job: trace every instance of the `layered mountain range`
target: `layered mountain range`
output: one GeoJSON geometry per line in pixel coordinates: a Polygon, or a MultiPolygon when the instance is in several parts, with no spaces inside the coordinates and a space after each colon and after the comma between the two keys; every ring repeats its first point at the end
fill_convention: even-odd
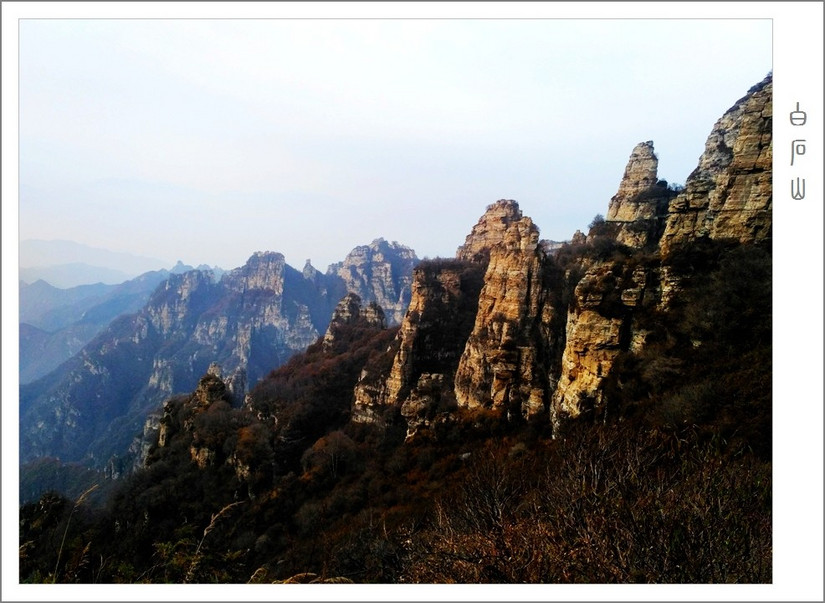
{"type": "MultiPolygon", "coordinates": [[[[463,418],[489,413],[511,424],[547,424],[554,436],[579,417],[605,422],[635,395],[629,381],[638,377],[626,367],[650,363],[657,372],[678,374],[685,361],[676,351],[686,344],[696,349],[721,336],[742,340],[741,334],[722,333],[721,316],[738,312],[733,299],[721,301],[728,307],[700,317],[710,302],[704,300],[700,310],[688,308],[709,285],[707,275],[727,266],[725,258],[737,249],[753,250],[753,257],[733,267],[755,283],[763,283],[771,236],[771,76],[738,101],[714,126],[698,167],[677,191],[658,178],[653,142],[641,142],[633,149],[617,192],[609,202],[607,217],[594,219],[587,235],[579,233],[561,247],[540,240],[538,227],[521,211],[516,201],[502,199],[488,206],[452,259],[425,260],[412,270],[411,302],[389,345],[371,350],[369,361],[353,368],[347,344],[336,340],[339,330],[360,350],[366,343],[354,339],[352,324],[361,324],[370,338],[385,330],[384,317],[352,293],[339,303],[325,336],[296,364],[265,379],[247,396],[245,407],[274,431],[276,465],[293,468],[304,447],[322,435],[317,425],[341,426],[347,422],[390,429],[395,417],[404,422],[407,441],[438,437],[463,418]],[[337,363],[346,363],[348,374],[357,369],[357,379],[336,381],[337,394],[316,392],[307,380],[308,390],[293,394],[293,373],[319,376],[317,365],[341,375],[337,363]]],[[[762,304],[764,294],[742,303],[762,304]]]]}
{"type": "Polygon", "coordinates": [[[30,456],[57,454],[122,473],[103,511],[68,522],[88,490],[75,503],[48,496],[21,508],[21,575],[35,581],[298,583],[314,582],[485,583],[577,582],[768,583],[772,582],[772,298],[772,78],[768,75],[714,124],[699,164],[681,188],[660,180],[652,141],[636,144],[608,211],[562,245],[540,239],[538,228],[513,199],[490,203],[453,257],[417,262],[410,250],[378,240],[321,274],[308,263],[301,273],[289,267],[278,253],[260,253],[219,280],[201,271],[188,272],[163,282],[139,313],[120,318],[56,373],[21,390],[21,439],[30,456]],[[71,534],[62,564],[51,534],[71,534]],[[125,465],[110,461],[131,443],[132,457],[125,465]]]}
{"type": "Polygon", "coordinates": [[[704,241],[769,242],[771,234],[771,76],[738,101],[714,126],[698,165],[679,192],[658,179],[653,142],[642,142],[633,149],[616,195],[610,201],[606,219],[595,221],[587,236],[577,232],[569,244],[560,247],[540,240],[538,228],[511,199],[490,204],[453,258],[419,263],[411,249],[379,239],[357,249],[323,275],[308,262],[301,273],[287,265],[281,253],[255,253],[245,265],[218,278],[200,269],[168,277],[137,314],[122,316],[56,371],[21,389],[21,460],[50,456],[102,466],[129,448],[149,413],[172,394],[192,389],[207,370],[225,376],[239,406],[250,386],[325,333],[337,304],[348,291],[381,307],[388,325],[401,324],[385,368],[365,366],[352,395],[351,420],[365,423],[376,422],[385,408],[399,408],[407,424],[409,439],[436,421],[450,421],[451,409],[487,409],[504,413],[511,420],[533,420],[541,416],[556,426],[585,412],[605,415],[609,408],[606,392],[614,362],[622,353],[639,352],[659,336],[644,317],[671,309],[691,272],[681,252],[704,241]]]}
{"type": "Polygon", "coordinates": [[[145,304],[158,284],[181,270],[174,268],[170,271],[164,270],[147,272],[135,278],[117,285],[109,285],[100,283],[63,289],[55,287],[43,280],[38,280],[30,284],[20,283],[20,383],[29,383],[49,373],[78,352],[113,320],[121,315],[139,311],[145,304]]]}
{"type": "MultiPolygon", "coordinates": [[[[21,387],[20,404],[21,462],[46,455],[103,467],[114,457],[124,457],[136,434],[140,434],[147,414],[172,394],[192,389],[212,364],[220,365],[222,373],[233,380],[240,399],[259,378],[313,342],[326,330],[337,301],[349,291],[381,304],[390,321],[402,314],[409,301],[412,268],[418,261],[412,249],[380,239],[358,248],[324,274],[313,268],[309,261],[301,272],[287,265],[281,253],[257,252],[241,267],[217,277],[211,270],[191,270],[154,279],[154,291],[143,289],[145,305],[134,307],[140,296],[127,297],[124,292],[135,288],[132,282],[107,294],[121,304],[100,305],[104,302],[90,294],[87,299],[100,302],[84,310],[80,322],[90,323],[92,314],[111,316],[101,309],[117,307],[138,312],[121,314],[75,355],[45,376],[21,387]]],[[[153,273],[139,280],[152,285],[153,273]]],[[[32,346],[21,346],[24,353],[32,346]]]]}

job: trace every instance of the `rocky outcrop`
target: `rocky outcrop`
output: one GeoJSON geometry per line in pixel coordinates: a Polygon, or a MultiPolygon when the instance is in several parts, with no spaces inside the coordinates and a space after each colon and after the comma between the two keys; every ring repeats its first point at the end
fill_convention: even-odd
{"type": "Polygon", "coordinates": [[[407,437],[411,438],[437,423],[451,420],[450,411],[456,407],[500,409],[520,417],[541,414],[548,407],[551,376],[547,369],[555,339],[551,333],[555,312],[547,294],[548,260],[538,238],[538,230],[529,218],[523,217],[517,203],[511,200],[500,200],[487,208],[453,260],[441,259],[422,262],[414,272],[412,300],[396,340],[398,348],[390,371],[380,380],[367,367],[355,390],[353,420],[374,423],[384,407],[396,405],[407,424],[407,437]]]}
{"type": "Polygon", "coordinates": [[[600,263],[592,267],[577,284],[567,318],[565,345],[562,355],[558,382],[552,397],[551,418],[556,428],[565,419],[578,417],[584,412],[593,412],[605,417],[604,383],[620,353],[638,349],[644,342],[646,332],[635,327],[634,310],[654,304],[658,291],[648,283],[650,271],[643,266],[633,266],[619,261],[600,263]]]}
{"type": "Polygon", "coordinates": [[[652,141],[646,141],[638,144],[632,151],[617,193],[610,201],[606,221],[612,228],[610,233],[619,243],[635,248],[641,248],[656,242],[661,232],[660,226],[667,211],[668,202],[673,194],[668,188],[666,182],[657,180],[658,161],[652,141]]]}
{"type": "MultiPolygon", "coordinates": [[[[620,261],[598,261],[591,264],[576,288],[567,321],[566,344],[562,357],[560,375],[551,406],[553,421],[557,426],[566,418],[575,418],[585,412],[606,413],[604,386],[619,353],[640,351],[650,333],[638,327],[636,318],[640,312],[667,311],[685,288],[683,278],[671,263],[671,253],[694,244],[701,237],[732,240],[742,243],[754,243],[771,238],[771,80],[769,76],[732,107],[714,126],[698,166],[687,180],[684,190],[669,201],[658,250],[661,260],[653,268],[620,261]]],[[[655,194],[657,187],[645,189],[656,177],[656,163],[652,143],[646,142],[635,147],[618,192],[612,200],[606,223],[615,229],[605,234],[614,236],[617,242],[636,248],[655,242],[662,202],[655,194]]]]}
{"type": "Polygon", "coordinates": [[[332,318],[323,339],[323,347],[328,350],[334,346],[342,331],[343,327],[361,326],[366,328],[385,329],[387,325],[383,310],[376,302],[371,302],[364,308],[361,299],[356,293],[348,293],[338,304],[333,312],[332,318]]]}
{"type": "Polygon", "coordinates": [[[489,259],[479,300],[475,323],[460,360],[455,377],[455,395],[459,406],[506,409],[508,413],[527,416],[535,415],[546,409],[548,386],[545,355],[553,338],[550,331],[553,310],[546,297],[544,284],[545,256],[538,246],[538,230],[530,218],[522,217],[517,203],[499,201],[488,209],[458,255],[477,257],[488,253],[489,259]],[[487,241],[491,246],[485,250],[480,241],[487,241]]]}
{"type": "Polygon", "coordinates": [[[399,324],[403,318],[411,299],[412,270],[419,261],[413,250],[396,242],[388,242],[380,238],[367,245],[356,247],[343,261],[329,266],[327,275],[341,278],[345,290],[356,294],[366,303],[375,302],[382,307],[390,325],[399,324]]]}
{"type": "MultiPolygon", "coordinates": [[[[384,374],[369,366],[365,367],[356,386],[352,414],[353,420],[359,422],[377,422],[387,406],[404,404],[424,374],[429,375],[428,382],[440,384],[448,398],[452,396],[453,376],[474,320],[484,267],[482,264],[459,260],[437,259],[422,262],[414,269],[411,303],[393,344],[387,353],[392,355],[391,368],[384,374]]],[[[442,399],[440,394],[429,399],[442,399]]],[[[429,410],[422,407],[421,411],[426,414],[429,410]]]]}
{"type": "Polygon", "coordinates": [[[511,225],[522,220],[522,213],[516,201],[502,199],[489,206],[466,238],[464,245],[460,246],[457,251],[456,257],[461,260],[483,262],[488,260],[490,250],[503,242],[511,225]]]}
{"type": "Polygon", "coordinates": [[[772,75],[768,77],[753,88],[717,121],[708,138],[698,166],[687,179],[684,190],[670,203],[665,230],[661,242],[662,255],[666,257],[675,250],[701,237],[713,239],[731,239],[745,244],[771,239],[772,227],[772,75]]]}
{"type": "Polygon", "coordinates": [[[618,191],[610,202],[606,219],[593,226],[588,238],[578,232],[566,249],[539,243],[536,225],[521,213],[516,201],[500,200],[489,206],[457,252],[457,259],[485,268],[472,329],[464,342],[441,348],[448,357],[463,348],[454,372],[449,362],[432,362],[438,355],[432,336],[444,328],[443,319],[426,318],[426,311],[438,308],[432,316],[441,317],[455,306],[456,274],[447,269],[433,272],[427,280],[423,272],[416,271],[411,307],[399,331],[399,347],[389,374],[383,383],[371,376],[368,385],[356,387],[356,406],[365,410],[396,404],[408,426],[408,438],[429,427],[450,408],[451,401],[443,392],[451,383],[457,407],[494,409],[509,417],[534,417],[549,409],[551,423],[558,427],[566,420],[589,414],[604,418],[609,410],[606,385],[619,356],[643,351],[652,333],[639,317],[652,312],[666,312],[684,288],[678,271],[659,255],[658,245],[664,231],[669,236],[661,242],[664,251],[681,239],[687,244],[703,236],[753,242],[770,234],[770,194],[769,83],[763,83],[736,105],[714,129],[704,158],[680,195],[658,177],[653,142],[642,142],[633,149],[618,191]],[[730,157],[724,156],[717,141],[729,137],[730,157]],[[690,217],[684,207],[687,199],[695,206],[690,217]],[[565,270],[553,259],[565,255],[565,270]],[[695,229],[679,227],[700,222],[705,226],[695,229]],[[571,296],[568,308],[561,300],[571,296]]]}
{"type": "MultiPolygon", "coordinates": [[[[658,159],[654,152],[653,141],[647,141],[635,145],[625,169],[617,194],[610,201],[606,220],[632,221],[640,217],[640,209],[635,202],[639,194],[655,186],[657,182],[658,159]]],[[[645,207],[641,212],[646,213],[645,207]]]]}
{"type": "Polygon", "coordinates": [[[449,410],[451,410],[445,403],[449,390],[445,383],[446,376],[442,373],[423,373],[419,377],[406,400],[401,404],[400,412],[407,424],[406,440],[410,440],[423,431],[429,431],[438,423],[448,423],[453,420],[449,410]]]}

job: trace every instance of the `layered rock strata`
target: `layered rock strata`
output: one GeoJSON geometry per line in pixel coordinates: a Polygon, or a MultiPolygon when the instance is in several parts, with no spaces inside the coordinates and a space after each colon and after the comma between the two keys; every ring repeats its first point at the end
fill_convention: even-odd
{"type": "Polygon", "coordinates": [[[687,179],[684,191],[670,203],[667,220],[661,243],[661,254],[666,257],[675,250],[700,237],[735,240],[741,243],[752,243],[771,239],[772,228],[772,75],[754,87],[716,122],[708,138],[698,166],[687,179]]]}
{"type": "Polygon", "coordinates": [[[550,326],[553,310],[547,299],[543,281],[545,257],[538,245],[538,229],[530,218],[522,217],[515,201],[499,201],[484,214],[459,255],[471,253],[477,256],[482,251],[490,256],[479,300],[475,323],[460,360],[455,377],[455,393],[458,406],[506,409],[508,413],[529,416],[540,413],[546,408],[548,385],[546,350],[551,340],[550,326]]]}

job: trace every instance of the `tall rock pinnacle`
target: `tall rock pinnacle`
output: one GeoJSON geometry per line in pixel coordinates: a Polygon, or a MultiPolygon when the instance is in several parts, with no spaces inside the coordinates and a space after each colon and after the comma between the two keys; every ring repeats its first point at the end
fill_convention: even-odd
{"type": "Polygon", "coordinates": [[[658,160],[654,152],[653,141],[638,143],[633,149],[617,192],[610,200],[606,221],[612,225],[613,236],[619,243],[636,248],[641,248],[652,242],[657,241],[662,232],[661,223],[666,213],[669,199],[673,194],[663,181],[660,185],[657,176],[658,160]]]}
{"type": "Polygon", "coordinates": [[[632,202],[638,195],[656,185],[657,179],[658,159],[655,154],[652,140],[636,144],[631,154],[618,190],[610,202],[606,220],[611,221],[619,221],[628,222],[638,219],[638,204],[632,202]]]}

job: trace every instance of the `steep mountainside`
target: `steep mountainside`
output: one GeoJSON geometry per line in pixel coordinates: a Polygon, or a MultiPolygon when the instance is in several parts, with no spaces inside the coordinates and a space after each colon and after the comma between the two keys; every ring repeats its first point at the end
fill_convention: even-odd
{"type": "MultiPolygon", "coordinates": [[[[86,461],[97,467],[105,465],[112,455],[124,455],[134,436],[140,433],[148,411],[176,392],[191,390],[210,365],[218,362],[225,375],[235,375],[236,381],[252,384],[297,352],[305,349],[326,330],[335,305],[347,291],[347,282],[336,274],[323,275],[308,265],[301,273],[288,266],[281,254],[255,253],[244,266],[226,273],[217,281],[212,273],[198,270],[172,275],[156,289],[138,314],[122,316],[55,371],[30,384],[21,387],[21,461],[43,456],[57,456],[66,461],[86,461]]],[[[341,264],[340,271],[346,271],[372,299],[388,299],[387,291],[404,291],[404,267],[416,261],[414,253],[404,246],[375,243],[377,260],[351,261],[364,255],[359,247],[341,264]]]]}

